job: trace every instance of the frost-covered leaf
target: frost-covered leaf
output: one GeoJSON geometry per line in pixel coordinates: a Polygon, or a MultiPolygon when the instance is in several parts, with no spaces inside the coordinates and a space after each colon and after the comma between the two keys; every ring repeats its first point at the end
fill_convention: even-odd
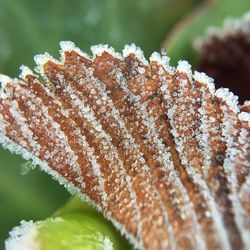
{"type": "Polygon", "coordinates": [[[247,201],[249,180],[250,128],[249,101],[241,108],[238,104],[238,98],[226,89],[219,89],[215,91],[212,79],[202,73],[192,73],[191,66],[185,61],[180,61],[176,68],[169,67],[169,57],[153,52],[149,62],[145,59],[141,50],[134,45],[126,45],[122,55],[105,45],[92,46],[93,57],[86,55],[71,42],[60,42],[62,61],[55,60],[47,53],[35,57],[38,73],[44,78],[41,79],[25,66],[21,67],[21,80],[1,76],[0,141],[3,146],[38,165],[65,186],[71,193],[76,194],[82,199],[92,202],[139,249],[213,249],[250,248],[249,228],[250,222],[249,205],[247,201]]]}
{"type": "Polygon", "coordinates": [[[250,12],[239,19],[227,19],[224,24],[223,28],[210,27],[208,35],[195,40],[195,47],[199,54],[198,69],[205,72],[216,80],[217,86],[223,87],[227,86],[237,94],[242,102],[246,100],[250,99],[250,12]]]}
{"type": "MultiPolygon", "coordinates": [[[[180,17],[186,13],[200,1],[196,0],[125,0],[82,0],[78,1],[58,0],[45,0],[41,1],[27,0],[0,0],[0,72],[12,76],[17,75],[19,64],[33,65],[32,58],[34,54],[44,50],[53,54],[57,54],[57,45],[60,40],[71,39],[81,44],[82,48],[88,49],[90,45],[98,43],[109,43],[118,49],[122,47],[124,43],[135,42],[141,45],[147,53],[159,47],[162,40],[166,33],[180,17]]],[[[35,219],[49,215],[53,210],[62,203],[66,195],[50,182],[35,170],[30,178],[21,176],[19,169],[21,160],[0,148],[0,181],[1,185],[0,200],[1,204],[0,222],[1,226],[0,245],[11,225],[15,225],[22,217],[35,219]],[[33,204],[39,204],[35,197],[43,197],[44,187],[42,182],[46,182],[46,187],[51,187],[52,191],[46,194],[45,200],[41,201],[44,205],[39,207],[45,210],[35,209],[31,212],[29,208],[33,208],[33,204]],[[21,191],[23,186],[30,186],[29,196],[21,191]],[[6,180],[16,178],[9,188],[6,180]],[[33,188],[33,175],[36,175],[36,189],[33,188]],[[30,213],[22,211],[25,205],[30,213]],[[8,165],[8,177],[5,169],[8,165]],[[32,194],[32,190],[37,193],[32,194]]]]}

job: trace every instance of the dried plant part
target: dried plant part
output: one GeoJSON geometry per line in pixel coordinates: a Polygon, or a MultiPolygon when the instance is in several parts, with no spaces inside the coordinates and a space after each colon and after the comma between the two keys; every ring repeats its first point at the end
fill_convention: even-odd
{"type": "Polygon", "coordinates": [[[250,127],[249,102],[240,108],[236,97],[226,89],[219,89],[215,91],[213,81],[203,73],[192,73],[191,66],[185,61],[180,61],[176,69],[169,66],[169,57],[154,52],[148,62],[144,57],[142,51],[134,45],[125,46],[122,55],[104,45],[92,46],[93,58],[86,55],[71,42],[60,42],[62,61],[57,61],[47,54],[34,56],[41,79],[26,67],[22,66],[21,80],[1,76],[0,143],[5,147],[38,165],[61,183],[72,193],[93,203],[138,249],[250,249],[250,224],[249,181],[250,127]]]}
{"type": "Polygon", "coordinates": [[[250,99],[250,26],[250,13],[246,13],[241,19],[228,19],[226,20],[222,29],[216,28],[209,28],[205,37],[195,40],[194,47],[198,52],[200,57],[198,65],[198,70],[205,72],[209,75],[214,78],[218,86],[227,86],[236,94],[237,94],[242,102],[246,100],[250,99]]]}

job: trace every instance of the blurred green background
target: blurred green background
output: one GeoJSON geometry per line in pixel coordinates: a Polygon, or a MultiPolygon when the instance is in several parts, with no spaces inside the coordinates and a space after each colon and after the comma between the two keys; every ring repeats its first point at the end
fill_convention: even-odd
{"type": "MultiPolygon", "coordinates": [[[[0,73],[16,77],[19,73],[19,66],[23,64],[34,68],[33,56],[38,53],[48,52],[57,58],[59,54],[59,40],[73,40],[81,49],[88,52],[91,45],[102,43],[107,43],[119,51],[128,43],[134,43],[142,48],[147,57],[155,50],[159,50],[165,44],[174,63],[179,59],[188,59],[194,64],[196,56],[192,48],[192,40],[199,35],[203,34],[206,27],[213,24],[221,25],[223,19],[227,16],[238,16],[250,9],[250,4],[248,0],[231,1],[222,0],[212,1],[190,0],[73,0],[46,0],[42,1],[26,0],[0,0],[0,73]],[[181,25],[175,26],[180,20],[184,20],[181,25]],[[166,37],[168,43],[163,43],[166,37]],[[210,4],[204,6],[204,2],[210,4]],[[185,16],[189,15],[188,20],[185,16]]],[[[20,166],[24,161],[1,148],[0,153],[0,247],[8,235],[8,231],[22,219],[29,220],[43,219],[50,215],[57,209],[62,206],[70,195],[49,176],[36,169],[25,175],[21,175],[20,166]]]]}

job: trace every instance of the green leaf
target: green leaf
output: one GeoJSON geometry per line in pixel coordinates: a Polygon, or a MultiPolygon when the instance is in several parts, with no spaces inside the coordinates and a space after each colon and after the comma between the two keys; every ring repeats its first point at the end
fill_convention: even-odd
{"type": "Polygon", "coordinates": [[[66,206],[56,213],[56,218],[46,220],[43,225],[39,230],[39,234],[38,239],[41,246],[41,250],[65,250],[69,249],[74,250],[78,250],[82,249],[89,250],[103,250],[108,245],[112,245],[114,250],[127,250],[132,249],[127,240],[120,235],[114,228],[111,223],[107,221],[104,217],[93,208],[86,203],[81,202],[77,199],[72,199],[66,206]]]}
{"type": "Polygon", "coordinates": [[[217,26],[221,27],[225,19],[229,17],[237,17],[250,10],[250,1],[242,0],[235,1],[233,0],[209,0],[204,3],[186,17],[168,34],[166,41],[161,46],[167,48],[171,60],[171,64],[175,65],[179,60],[184,59],[188,60],[193,66],[197,60],[197,54],[192,47],[192,43],[194,39],[205,34],[205,30],[209,27],[213,26],[217,26]]]}
{"type": "Polygon", "coordinates": [[[65,202],[65,200],[69,195],[62,186],[59,186],[57,182],[51,180],[51,177],[46,174],[36,170],[32,171],[27,175],[21,177],[21,164],[25,162],[18,157],[10,154],[4,150],[0,150],[0,205],[0,223],[1,227],[0,240],[1,244],[7,238],[8,232],[12,227],[18,224],[21,219],[41,219],[52,213],[61,205],[65,202]]]}
{"type": "Polygon", "coordinates": [[[66,205],[51,218],[44,220],[35,222],[29,221],[30,222],[21,221],[20,226],[15,227],[11,232],[9,237],[5,245],[7,249],[29,249],[38,248],[41,250],[83,250],[127,250],[134,249],[122,235],[115,229],[111,223],[106,220],[103,216],[87,203],[74,198],[69,201],[66,205]]]}

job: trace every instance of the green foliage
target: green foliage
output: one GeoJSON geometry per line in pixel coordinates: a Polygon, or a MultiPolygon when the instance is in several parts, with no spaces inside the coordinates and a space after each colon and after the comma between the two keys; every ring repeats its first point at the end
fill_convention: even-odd
{"type": "Polygon", "coordinates": [[[167,32],[179,18],[189,10],[198,0],[157,0],[153,1],[149,0],[129,0],[125,1],[121,0],[85,0],[81,1],[53,0],[36,1],[28,0],[0,0],[0,69],[2,73],[9,74],[15,77],[19,73],[18,69],[21,64],[26,64],[33,67],[33,58],[34,54],[46,51],[56,56],[58,55],[58,43],[62,40],[72,40],[82,49],[88,51],[91,45],[101,43],[107,43],[120,51],[126,43],[135,43],[140,46],[148,54],[159,47],[167,32]]]}
{"type": "Polygon", "coordinates": [[[45,221],[43,225],[39,230],[39,234],[38,239],[41,246],[41,250],[65,250],[69,249],[74,250],[79,250],[84,248],[86,250],[100,250],[105,249],[105,244],[112,244],[114,250],[127,250],[132,249],[127,240],[122,237],[107,220],[103,218],[103,216],[87,204],[73,198],[69,203],[56,213],[55,217],[45,221]]]}
{"type": "Polygon", "coordinates": [[[0,224],[0,242],[2,242],[8,237],[8,232],[13,226],[18,225],[21,219],[29,220],[32,219],[36,220],[44,218],[50,214],[63,204],[65,200],[69,195],[62,186],[58,185],[58,183],[52,180],[50,176],[37,170],[32,171],[27,175],[21,175],[21,164],[25,162],[17,156],[13,155],[6,151],[0,149],[0,224]]]}

